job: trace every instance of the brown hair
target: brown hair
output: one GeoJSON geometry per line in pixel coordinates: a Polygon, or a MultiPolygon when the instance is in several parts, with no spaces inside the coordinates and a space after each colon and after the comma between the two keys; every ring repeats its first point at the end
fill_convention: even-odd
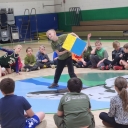
{"type": "Polygon", "coordinates": [[[120,94],[119,95],[122,100],[123,106],[124,111],[128,111],[128,93],[126,89],[127,89],[127,80],[125,78],[121,77],[117,77],[115,80],[115,87],[117,87],[117,88],[120,92],[120,94]]]}
{"type": "Polygon", "coordinates": [[[53,29],[51,29],[47,31],[46,34],[47,36],[48,32],[50,32],[51,31],[56,33],[57,32],[53,29]]]}
{"type": "Polygon", "coordinates": [[[15,88],[15,83],[13,79],[9,78],[5,78],[1,80],[0,85],[0,89],[2,92],[6,94],[13,93],[15,88]]]}
{"type": "Polygon", "coordinates": [[[98,44],[102,44],[100,40],[96,40],[95,45],[98,44]]]}
{"type": "Polygon", "coordinates": [[[117,48],[118,46],[119,44],[120,46],[120,42],[116,40],[113,42],[113,48],[117,48]]]}
{"type": "Polygon", "coordinates": [[[68,80],[68,85],[67,86],[70,92],[75,92],[80,93],[80,92],[82,88],[82,83],[81,79],[80,79],[76,77],[72,78],[68,80]]]}
{"type": "Polygon", "coordinates": [[[122,47],[128,49],[128,43],[127,43],[122,47]]]}
{"type": "Polygon", "coordinates": [[[29,48],[30,49],[33,51],[34,50],[30,47],[29,46],[26,50],[27,53],[29,48]]]}

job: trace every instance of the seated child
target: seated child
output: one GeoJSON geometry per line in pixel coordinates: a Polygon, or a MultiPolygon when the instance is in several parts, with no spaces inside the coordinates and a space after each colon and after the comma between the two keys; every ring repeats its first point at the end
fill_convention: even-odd
{"type": "Polygon", "coordinates": [[[13,72],[11,72],[11,67],[14,63],[15,65],[16,73],[20,74],[19,73],[18,59],[19,55],[19,54],[22,48],[22,46],[20,45],[16,45],[14,49],[15,50],[9,50],[4,48],[0,48],[0,50],[7,52],[6,53],[6,54],[0,57],[0,77],[1,75],[1,67],[5,67],[7,71],[9,74],[13,72]]]}
{"type": "Polygon", "coordinates": [[[128,88],[127,84],[127,80],[125,78],[121,77],[117,77],[115,80],[114,87],[115,85],[115,90],[116,90],[118,94],[111,99],[110,104],[110,108],[108,113],[102,112],[101,112],[99,116],[105,126],[109,127],[120,128],[128,128],[128,97],[127,86],[128,88]]]}
{"type": "Polygon", "coordinates": [[[108,54],[106,50],[102,47],[102,43],[98,40],[95,42],[95,46],[96,48],[91,51],[90,59],[92,66],[92,68],[97,68],[97,66],[100,70],[101,66],[105,66],[104,61],[106,59],[108,59],[108,54]]]}
{"type": "Polygon", "coordinates": [[[81,56],[75,55],[77,54],[72,53],[72,57],[73,63],[74,65],[81,61],[82,61],[82,54],[81,56]]]}
{"type": "Polygon", "coordinates": [[[54,65],[57,65],[58,61],[58,55],[54,50],[53,57],[53,61],[54,65]]]}
{"type": "Polygon", "coordinates": [[[37,54],[36,53],[36,57],[37,65],[41,68],[50,68],[51,67],[51,63],[52,63],[49,58],[47,54],[45,52],[45,48],[42,44],[39,48],[39,50],[37,54]]]}
{"type": "Polygon", "coordinates": [[[87,48],[86,47],[82,55],[82,59],[78,62],[77,61],[76,67],[79,68],[83,68],[81,67],[86,68],[87,68],[91,66],[90,56],[92,49],[90,42],[91,32],[89,35],[88,33],[87,40],[88,40],[87,43],[88,41],[87,48]]]}
{"type": "Polygon", "coordinates": [[[121,65],[126,69],[128,69],[128,43],[123,46],[124,50],[124,53],[121,60],[120,61],[120,65],[121,65]]]}
{"type": "Polygon", "coordinates": [[[40,68],[36,63],[36,58],[33,54],[33,49],[30,47],[29,46],[26,50],[27,55],[26,56],[24,59],[24,63],[25,65],[22,70],[24,70],[28,72],[28,71],[32,71],[40,69],[40,68]]]}
{"type": "Polygon", "coordinates": [[[114,50],[112,52],[112,61],[105,59],[104,62],[105,66],[102,66],[101,69],[103,70],[113,68],[115,70],[122,70],[123,69],[123,65],[122,67],[119,62],[120,62],[121,59],[123,54],[124,54],[124,51],[122,47],[120,47],[120,44],[117,40],[113,42],[113,46],[114,50]]]}
{"type": "Polygon", "coordinates": [[[9,78],[4,78],[0,83],[0,89],[4,97],[0,99],[0,113],[1,127],[4,128],[34,128],[38,125],[42,126],[41,127],[41,128],[45,128],[46,127],[46,123],[45,119],[43,122],[42,120],[44,119],[45,115],[43,112],[39,112],[35,114],[32,109],[30,104],[29,103],[24,97],[15,95],[14,93],[15,87],[15,83],[13,79],[9,78]],[[41,120],[42,122],[41,124],[41,120]]]}
{"type": "Polygon", "coordinates": [[[92,114],[90,109],[91,109],[90,101],[87,95],[82,93],[81,94],[82,85],[82,81],[78,78],[74,78],[76,77],[69,79],[68,83],[67,88],[68,86],[69,93],[65,94],[61,99],[59,105],[57,114],[54,115],[54,119],[55,123],[58,128],[95,128],[95,124],[94,117],[92,114]]]}

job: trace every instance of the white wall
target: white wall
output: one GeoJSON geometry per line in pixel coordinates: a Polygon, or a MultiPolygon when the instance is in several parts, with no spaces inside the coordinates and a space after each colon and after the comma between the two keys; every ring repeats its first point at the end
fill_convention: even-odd
{"type": "Polygon", "coordinates": [[[26,9],[30,9],[31,11],[31,8],[36,8],[36,10],[37,14],[52,13],[56,12],[55,11],[55,7],[54,6],[44,7],[43,8],[43,4],[46,5],[52,5],[54,4],[54,0],[0,0],[0,8],[8,8],[6,9],[11,8],[15,9],[14,10],[14,14],[15,16],[18,15],[22,15],[24,14],[24,10],[26,9]]]}
{"type": "MultiPolygon", "coordinates": [[[[128,5],[128,0],[65,0],[65,5],[64,3],[62,7],[60,6],[56,6],[55,9],[56,12],[61,12],[68,11],[70,7],[80,7],[82,11],[83,10],[88,10],[99,9],[110,8],[123,7],[127,7],[128,5]]],[[[62,2],[63,4],[63,0],[55,0],[55,4],[61,3],[62,2]]]]}

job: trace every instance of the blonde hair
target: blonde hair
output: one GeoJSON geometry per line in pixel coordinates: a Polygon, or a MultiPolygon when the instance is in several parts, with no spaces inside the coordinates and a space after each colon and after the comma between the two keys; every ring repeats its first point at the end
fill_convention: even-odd
{"type": "Polygon", "coordinates": [[[121,77],[117,77],[115,80],[115,87],[117,87],[117,88],[120,92],[120,94],[119,95],[122,100],[123,107],[124,111],[127,111],[128,113],[128,93],[126,89],[127,89],[127,80],[125,78],[121,77]]]}
{"type": "Polygon", "coordinates": [[[14,47],[14,51],[16,48],[20,48],[18,47],[22,48],[22,45],[17,45],[14,47]]]}
{"type": "Polygon", "coordinates": [[[95,45],[98,44],[102,44],[100,40],[96,40],[95,45]]]}
{"type": "Polygon", "coordinates": [[[122,47],[128,49],[128,43],[127,43],[122,47]]]}
{"type": "Polygon", "coordinates": [[[120,46],[120,42],[117,40],[116,39],[113,43],[113,48],[118,48],[116,47],[120,46]]]}

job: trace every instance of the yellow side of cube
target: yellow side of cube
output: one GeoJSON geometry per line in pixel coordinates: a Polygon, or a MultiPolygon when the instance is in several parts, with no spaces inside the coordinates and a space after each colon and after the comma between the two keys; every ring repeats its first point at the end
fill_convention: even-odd
{"type": "Polygon", "coordinates": [[[72,34],[68,34],[68,35],[62,46],[63,48],[69,51],[71,50],[76,40],[76,37],[71,35],[72,34]]]}

